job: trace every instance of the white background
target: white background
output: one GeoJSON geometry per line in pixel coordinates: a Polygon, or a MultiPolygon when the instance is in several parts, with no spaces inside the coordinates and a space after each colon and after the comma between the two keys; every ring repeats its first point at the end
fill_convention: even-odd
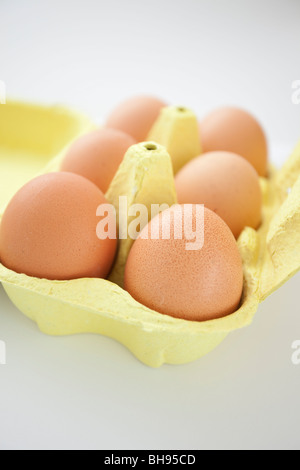
{"type": "MultiPolygon", "coordinates": [[[[251,326],[233,333],[216,349],[206,357],[185,366],[164,366],[156,371],[141,364],[123,347],[110,339],[93,335],[56,338],[44,336],[34,324],[14,308],[1,288],[0,293],[0,339],[7,343],[7,366],[0,365],[0,449],[164,449],[243,449],[300,448],[299,421],[300,366],[291,364],[292,342],[300,338],[299,296],[299,274],[262,304],[251,326]]],[[[278,165],[284,161],[300,137],[300,105],[292,105],[292,82],[300,78],[300,5],[299,0],[214,0],[153,0],[149,2],[135,0],[83,1],[0,0],[0,80],[5,80],[9,97],[39,102],[66,104],[85,112],[100,122],[112,107],[125,97],[143,92],[155,94],[174,104],[192,107],[200,117],[213,108],[225,104],[240,105],[253,112],[263,124],[269,138],[271,159],[278,165]]]]}

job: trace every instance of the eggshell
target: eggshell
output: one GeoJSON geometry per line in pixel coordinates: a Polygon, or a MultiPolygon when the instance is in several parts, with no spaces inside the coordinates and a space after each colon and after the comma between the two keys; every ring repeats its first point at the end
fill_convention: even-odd
{"type": "Polygon", "coordinates": [[[59,172],[42,175],[32,180],[20,189],[13,198],[4,212],[0,228],[0,252],[1,262],[8,268],[18,273],[24,273],[30,276],[55,280],[63,280],[88,277],[106,277],[114,259],[116,248],[116,239],[98,239],[96,232],[97,224],[100,220],[96,216],[96,211],[98,206],[107,202],[101,191],[92,183],[81,176],[69,173],[59,172]]]}
{"type": "Polygon", "coordinates": [[[138,142],[145,141],[150,130],[159,115],[161,109],[167,105],[164,102],[152,96],[137,96],[128,99],[117,106],[109,116],[106,122],[106,127],[109,127],[121,130],[129,134],[138,142]]]}
{"type": "Polygon", "coordinates": [[[260,176],[266,177],[268,169],[268,151],[266,137],[263,129],[257,120],[251,114],[244,110],[232,107],[223,107],[215,110],[205,117],[200,124],[200,131],[203,149],[203,153],[214,151],[229,151],[240,155],[250,162],[260,176]]]}
{"type": "Polygon", "coordinates": [[[193,231],[204,231],[204,244],[201,249],[187,250],[187,239],[183,220],[188,206],[175,205],[157,216],[144,228],[130,251],[125,270],[124,287],[137,301],[158,312],[182,319],[202,321],[223,317],[233,312],[238,308],[241,298],[243,286],[243,270],[241,258],[236,242],[230,230],[220,217],[208,209],[204,209],[204,216],[196,223],[196,205],[192,206],[193,212],[189,215],[192,219],[193,231]],[[164,224],[171,224],[170,239],[164,239],[163,230],[164,224]],[[181,233],[182,237],[177,240],[175,233],[181,233]]]}
{"type": "Polygon", "coordinates": [[[233,153],[227,152],[209,152],[192,160],[186,165],[181,170],[176,176],[175,181],[178,200],[179,203],[188,203],[203,204],[216,213],[227,223],[236,238],[237,238],[246,226],[257,229],[261,222],[262,210],[262,194],[259,181],[259,177],[253,167],[243,158],[233,153]]]}
{"type": "Polygon", "coordinates": [[[78,174],[87,178],[99,187],[102,192],[106,192],[128,148],[137,142],[129,135],[116,129],[103,128],[91,132],[77,139],[71,146],[63,160],[61,166],[61,170],[78,174]]]}

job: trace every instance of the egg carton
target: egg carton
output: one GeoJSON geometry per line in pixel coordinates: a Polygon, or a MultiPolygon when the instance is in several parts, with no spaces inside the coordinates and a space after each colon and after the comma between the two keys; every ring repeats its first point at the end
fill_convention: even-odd
{"type": "MultiPolygon", "coordinates": [[[[42,332],[51,335],[68,335],[82,333],[95,333],[111,337],[124,345],[141,361],[151,367],[158,367],[165,363],[174,364],[188,363],[208,353],[221,343],[230,332],[250,324],[261,302],[300,269],[300,143],[280,171],[270,166],[268,178],[260,178],[263,195],[263,219],[259,230],[245,228],[238,240],[238,246],[242,257],[244,270],[244,285],[241,303],[237,311],[223,318],[201,322],[182,320],[158,313],[137,302],[122,287],[126,259],[133,242],[129,239],[120,240],[116,260],[108,279],[81,279],[65,281],[53,281],[35,278],[14,272],[0,265],[0,280],[9,297],[19,310],[36,323],[42,332]]],[[[1,179],[0,198],[4,207],[17,189],[35,174],[59,170],[61,160],[74,139],[96,127],[88,118],[61,107],[50,108],[19,103],[9,103],[0,107],[0,157],[1,179]]],[[[130,148],[125,157],[106,194],[108,201],[114,205],[118,216],[128,216],[120,213],[119,196],[127,196],[128,205],[139,203],[150,209],[151,204],[176,204],[173,166],[176,171],[201,152],[196,116],[189,109],[170,107],[163,110],[149,135],[149,141],[130,148]]]]}

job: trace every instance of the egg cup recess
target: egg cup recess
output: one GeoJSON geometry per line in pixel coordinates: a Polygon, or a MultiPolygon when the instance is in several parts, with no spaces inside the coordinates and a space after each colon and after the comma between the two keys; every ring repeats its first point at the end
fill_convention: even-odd
{"type": "MultiPolygon", "coordinates": [[[[122,287],[124,269],[128,253],[132,243],[131,239],[120,240],[117,257],[108,280],[100,279],[80,279],[69,281],[51,281],[31,277],[11,271],[0,265],[0,279],[6,292],[16,306],[28,317],[35,321],[42,332],[52,335],[65,335],[81,333],[97,333],[113,338],[127,347],[140,361],[152,367],[160,367],[163,363],[180,364],[192,361],[210,352],[232,331],[250,324],[257,310],[259,303],[299,270],[300,264],[300,143],[280,171],[270,167],[269,179],[260,178],[264,197],[262,226],[256,231],[247,227],[239,237],[238,244],[244,265],[244,289],[240,307],[235,313],[223,318],[202,322],[182,320],[155,312],[135,301],[122,287]]],[[[149,135],[151,142],[138,144],[129,149],[106,194],[106,198],[119,210],[119,196],[127,196],[129,205],[141,202],[149,208],[154,203],[171,205],[176,203],[173,169],[176,171],[190,159],[201,153],[196,116],[190,111],[173,107],[164,109],[149,135]]],[[[0,133],[1,178],[14,180],[16,165],[11,164],[10,155],[21,155],[23,168],[33,161],[32,172],[41,170],[46,160],[51,159],[42,172],[59,171],[61,161],[70,143],[79,135],[93,128],[93,123],[71,111],[54,108],[49,108],[13,103],[0,107],[0,120],[5,119],[5,134],[0,133]],[[52,158],[57,149],[53,147],[53,135],[60,135],[55,144],[65,147],[58,155],[52,158]]],[[[7,192],[0,201],[5,205],[11,194],[7,192]]],[[[19,186],[25,182],[18,179],[19,186]]]]}

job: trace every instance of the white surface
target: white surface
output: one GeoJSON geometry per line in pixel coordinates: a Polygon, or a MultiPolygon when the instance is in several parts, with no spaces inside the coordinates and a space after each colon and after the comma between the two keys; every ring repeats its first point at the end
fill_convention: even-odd
{"type": "MultiPolygon", "coordinates": [[[[107,338],[91,335],[57,338],[48,337],[39,332],[36,326],[14,308],[1,288],[0,293],[0,339],[7,343],[7,366],[0,365],[0,449],[88,449],[145,448],[149,449],[274,448],[300,448],[299,429],[300,410],[299,403],[300,367],[291,363],[293,340],[300,340],[300,325],[298,296],[299,274],[262,304],[253,324],[247,328],[233,333],[214,351],[206,357],[185,366],[164,366],[158,370],[152,370],[141,364],[122,346],[107,338]]],[[[0,80],[5,80],[9,96],[41,102],[69,104],[101,120],[113,105],[129,95],[144,92],[157,94],[172,103],[190,106],[201,116],[214,107],[227,103],[243,106],[259,117],[268,134],[273,161],[280,165],[299,138],[300,106],[291,104],[292,82],[299,79],[300,33],[299,23],[300,5],[298,0],[238,1],[163,0],[141,1],[64,1],[2,0],[0,4],[0,80]]]]}

